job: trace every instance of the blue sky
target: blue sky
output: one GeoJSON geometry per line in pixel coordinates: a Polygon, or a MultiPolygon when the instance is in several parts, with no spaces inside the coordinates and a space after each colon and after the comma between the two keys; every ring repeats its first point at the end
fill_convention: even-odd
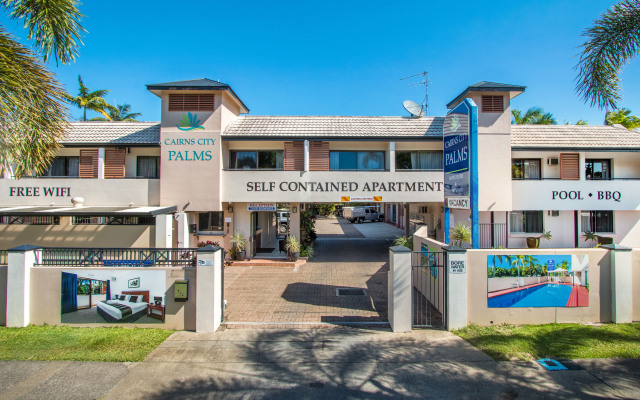
{"type": "MultiPolygon", "coordinates": [[[[585,119],[591,124],[602,124],[604,112],[587,106],[574,94],[576,54],[584,39],[579,35],[615,1],[494,1],[422,2],[344,1],[304,2],[117,1],[88,1],[80,8],[86,16],[82,25],[88,30],[76,64],[57,67],[50,65],[71,94],[76,94],[78,73],[91,89],[109,89],[108,102],[130,103],[134,111],[143,113],[142,120],[160,120],[159,98],[146,91],[145,84],[206,77],[230,84],[255,115],[407,115],[401,104],[406,99],[422,102],[425,88],[409,86],[420,79],[399,80],[425,70],[429,72],[429,115],[445,115],[447,103],[469,85],[482,80],[525,85],[528,90],[512,102],[517,109],[539,106],[553,113],[560,123],[585,119]]],[[[633,60],[623,71],[623,105],[640,115],[640,60],[633,60]]],[[[25,33],[17,24],[2,17],[1,21],[14,34],[24,38],[25,33]]],[[[79,118],[82,113],[76,109],[72,116],[79,118]]]]}

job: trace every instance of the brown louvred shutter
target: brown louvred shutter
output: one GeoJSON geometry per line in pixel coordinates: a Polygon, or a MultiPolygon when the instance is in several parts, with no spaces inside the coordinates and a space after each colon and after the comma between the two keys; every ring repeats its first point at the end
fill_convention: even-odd
{"type": "Polygon", "coordinates": [[[214,94],[169,94],[169,111],[214,111],[214,94]]]}
{"type": "Polygon", "coordinates": [[[298,170],[296,171],[304,170],[304,142],[300,141],[296,142],[284,142],[284,170],[298,170]]]}
{"type": "Polygon", "coordinates": [[[504,112],[504,100],[502,96],[482,96],[481,100],[482,104],[482,112],[504,112]]]}
{"type": "Polygon", "coordinates": [[[560,153],[560,165],[561,179],[566,180],[580,180],[580,170],[579,153],[560,153]]]}
{"type": "Polygon", "coordinates": [[[122,179],[125,175],[125,149],[105,149],[104,174],[104,178],[118,178],[122,179]]]}
{"type": "Polygon", "coordinates": [[[91,150],[81,150],[79,160],[79,178],[98,178],[98,149],[93,149],[91,150]]]}
{"type": "Polygon", "coordinates": [[[330,169],[330,163],[329,142],[310,142],[309,169],[311,170],[322,171],[326,171],[330,169]]]}

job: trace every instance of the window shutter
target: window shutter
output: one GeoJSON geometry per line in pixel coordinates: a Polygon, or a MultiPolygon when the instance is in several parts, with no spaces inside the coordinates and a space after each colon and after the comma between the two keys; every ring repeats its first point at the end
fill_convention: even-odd
{"type": "Polygon", "coordinates": [[[300,141],[296,142],[284,142],[284,170],[295,170],[299,171],[304,170],[304,142],[300,141]]]}
{"type": "Polygon", "coordinates": [[[329,142],[310,142],[309,169],[311,170],[324,171],[328,171],[330,168],[330,161],[329,142]]]}
{"type": "Polygon", "coordinates": [[[560,163],[561,179],[566,180],[580,180],[579,161],[579,153],[560,153],[560,163]]]}
{"type": "Polygon", "coordinates": [[[98,149],[93,149],[91,150],[81,150],[79,160],[79,178],[98,178],[98,149]]]}
{"type": "Polygon", "coordinates": [[[482,104],[482,112],[504,112],[504,100],[503,96],[482,96],[481,100],[482,104]]]}
{"type": "Polygon", "coordinates": [[[122,179],[125,175],[125,149],[105,149],[104,176],[106,178],[118,178],[122,179]]]}
{"type": "Polygon", "coordinates": [[[214,94],[169,94],[169,111],[214,111],[214,94]]]}

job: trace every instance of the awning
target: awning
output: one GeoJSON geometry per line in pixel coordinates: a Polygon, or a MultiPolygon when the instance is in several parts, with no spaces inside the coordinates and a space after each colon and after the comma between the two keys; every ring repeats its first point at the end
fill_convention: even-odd
{"type": "Polygon", "coordinates": [[[177,206],[163,207],[104,206],[100,207],[93,206],[73,207],[61,207],[57,206],[41,207],[32,206],[14,207],[0,206],[0,216],[8,215],[13,216],[77,216],[81,215],[86,216],[153,216],[163,214],[171,214],[177,212],[177,206]]]}

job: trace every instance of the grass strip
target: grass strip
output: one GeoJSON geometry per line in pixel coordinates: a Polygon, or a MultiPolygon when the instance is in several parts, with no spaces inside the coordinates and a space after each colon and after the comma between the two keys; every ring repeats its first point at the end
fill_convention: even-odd
{"type": "Polygon", "coordinates": [[[173,331],[159,329],[123,328],[118,327],[88,328],[61,326],[48,326],[30,326],[23,328],[12,328],[0,327],[0,360],[38,360],[55,361],[59,360],[86,361],[131,362],[142,361],[154,349],[170,335],[173,331]]]}
{"type": "Polygon", "coordinates": [[[630,324],[612,324],[592,325],[570,324],[518,325],[506,325],[483,327],[472,325],[454,332],[496,360],[533,360],[547,357],[572,359],[587,358],[640,358],[640,322],[630,324]]]}

